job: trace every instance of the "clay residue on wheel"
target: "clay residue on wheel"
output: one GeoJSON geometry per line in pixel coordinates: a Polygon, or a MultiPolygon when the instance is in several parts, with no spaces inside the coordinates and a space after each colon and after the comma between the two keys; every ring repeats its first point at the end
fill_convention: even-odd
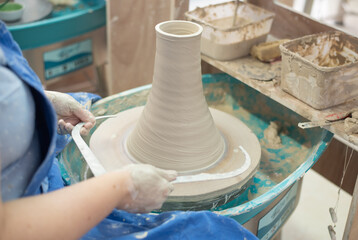
{"type": "Polygon", "coordinates": [[[282,144],[280,136],[279,137],[280,126],[277,122],[271,121],[268,127],[264,131],[264,138],[267,144],[267,146],[268,148],[277,149],[282,147],[282,144]]]}

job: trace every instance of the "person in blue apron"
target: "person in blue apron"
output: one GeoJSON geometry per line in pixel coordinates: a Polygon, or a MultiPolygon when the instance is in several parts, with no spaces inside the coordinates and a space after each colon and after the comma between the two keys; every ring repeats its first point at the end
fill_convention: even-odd
{"type": "Polygon", "coordinates": [[[209,211],[189,212],[175,211],[158,214],[140,214],[160,207],[172,189],[171,181],[176,178],[176,172],[164,170],[141,164],[132,165],[74,185],[64,187],[56,157],[70,139],[67,135],[59,135],[71,131],[74,125],[80,122],[87,122],[81,132],[86,135],[95,123],[94,116],[80,105],[90,100],[95,101],[99,99],[97,95],[86,93],[68,94],[44,91],[40,81],[23,56],[20,49],[8,31],[4,23],[0,21],[0,150],[1,172],[0,239],[157,239],[257,239],[254,235],[232,219],[218,215],[209,211]]]}

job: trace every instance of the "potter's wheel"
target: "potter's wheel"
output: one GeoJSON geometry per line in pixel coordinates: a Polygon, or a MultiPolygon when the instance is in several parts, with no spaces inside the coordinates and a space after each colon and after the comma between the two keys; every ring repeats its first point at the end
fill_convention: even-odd
{"type": "MultiPolygon", "coordinates": [[[[214,205],[219,205],[231,200],[246,189],[258,166],[261,154],[261,148],[256,136],[247,126],[238,119],[231,115],[215,109],[210,109],[212,116],[217,127],[224,138],[226,145],[224,156],[213,166],[209,166],[201,172],[192,173],[179,173],[178,182],[174,183],[174,190],[163,207],[165,209],[205,209],[210,208],[214,205]],[[181,178],[185,179],[188,174],[194,178],[194,180],[185,182],[180,181],[181,178]],[[196,177],[201,173],[209,174],[204,178],[196,177]],[[226,176],[218,179],[217,176],[226,176]]],[[[126,142],[128,137],[135,126],[144,108],[145,107],[136,107],[119,113],[116,118],[108,119],[99,126],[93,134],[90,140],[90,146],[93,152],[107,171],[122,167],[128,164],[141,161],[133,158],[126,147],[126,142]]]]}
{"type": "Polygon", "coordinates": [[[200,46],[202,27],[195,23],[177,20],[158,23],[155,28],[156,32],[156,53],[152,88],[145,107],[137,107],[121,112],[114,118],[106,120],[93,134],[90,141],[90,146],[100,165],[107,171],[120,168],[131,163],[146,163],[160,168],[178,171],[179,176],[174,183],[174,190],[169,196],[164,208],[173,209],[207,208],[230,200],[246,188],[246,186],[255,173],[260,161],[261,149],[258,139],[244,123],[227,113],[209,108],[203,92],[200,63],[200,46]]]}
{"type": "MultiPolygon", "coordinates": [[[[229,217],[243,225],[248,229],[255,233],[262,216],[274,208],[276,213],[283,213],[278,215],[289,217],[294,209],[291,201],[286,201],[287,197],[295,197],[297,203],[299,198],[300,184],[304,175],[319,158],[326,148],[332,137],[331,133],[321,128],[313,128],[304,130],[297,127],[298,122],[304,121],[304,118],[232,77],[226,74],[215,74],[211,75],[203,75],[204,93],[208,103],[209,107],[221,110],[241,120],[255,133],[261,144],[262,154],[259,167],[247,189],[233,200],[223,205],[225,198],[221,198],[217,205],[214,201],[210,206],[200,208],[212,211],[219,215],[229,217]],[[271,121],[280,122],[286,131],[279,134],[283,144],[280,149],[272,149],[268,146],[264,136],[264,132],[271,121]],[[286,199],[282,202],[291,205],[279,204],[280,208],[274,207],[282,199],[286,199]]],[[[92,105],[91,110],[95,116],[111,115],[132,108],[145,105],[151,86],[147,85],[100,100],[92,105]]],[[[70,142],[59,156],[59,161],[62,172],[62,176],[68,185],[72,185],[89,178],[91,175],[87,165],[73,141],[70,142]]],[[[192,210],[198,209],[199,203],[178,202],[168,207],[168,201],[164,206],[166,210],[175,210],[179,209],[192,210]]],[[[92,134],[105,120],[98,120],[91,134],[83,138],[88,144],[92,134]]],[[[281,222],[282,218],[278,217],[277,221],[281,222]]],[[[267,228],[268,232],[273,228],[267,228]]]]}

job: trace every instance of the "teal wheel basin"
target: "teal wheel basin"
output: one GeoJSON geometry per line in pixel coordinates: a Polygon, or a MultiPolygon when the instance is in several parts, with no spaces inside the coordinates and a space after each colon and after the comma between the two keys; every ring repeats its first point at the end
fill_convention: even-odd
{"type": "MultiPolygon", "coordinates": [[[[260,142],[262,150],[262,156],[260,166],[248,188],[240,195],[233,200],[221,206],[213,206],[207,209],[222,215],[230,217],[242,224],[251,231],[263,239],[270,239],[280,228],[296,207],[299,196],[302,177],[313,165],[319,159],[334,134],[320,128],[316,128],[305,130],[298,128],[297,123],[306,119],[226,74],[215,74],[202,76],[204,92],[209,106],[226,112],[238,118],[248,126],[257,136],[260,142]],[[264,131],[272,121],[277,122],[281,127],[279,135],[283,144],[277,148],[271,148],[264,136],[264,131]]],[[[121,111],[135,107],[144,105],[152,85],[146,85],[105,98],[95,103],[90,110],[96,115],[102,115],[115,114],[121,111]]],[[[81,181],[93,175],[72,140],[60,154],[60,163],[65,181],[69,184],[81,181]]],[[[100,120],[85,139],[88,144],[91,135],[104,120],[100,120]]]]}

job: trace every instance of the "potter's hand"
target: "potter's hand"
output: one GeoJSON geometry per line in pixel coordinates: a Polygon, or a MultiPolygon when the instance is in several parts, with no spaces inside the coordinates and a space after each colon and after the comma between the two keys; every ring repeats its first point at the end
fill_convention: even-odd
{"type": "Polygon", "coordinates": [[[123,169],[119,170],[123,174],[128,174],[126,185],[130,194],[128,198],[122,200],[118,208],[128,211],[128,212],[141,213],[149,212],[154,209],[159,209],[170,193],[173,189],[173,186],[170,182],[176,179],[177,175],[177,172],[172,170],[163,170],[152,166],[147,164],[132,164],[124,167],[123,169]]]}
{"type": "Polygon", "coordinates": [[[72,130],[75,125],[81,122],[86,122],[80,131],[82,135],[87,135],[92,127],[95,125],[95,117],[79,103],[72,97],[70,95],[58,92],[50,91],[45,91],[47,96],[53,105],[57,115],[58,121],[58,134],[69,134],[72,130]]]}

